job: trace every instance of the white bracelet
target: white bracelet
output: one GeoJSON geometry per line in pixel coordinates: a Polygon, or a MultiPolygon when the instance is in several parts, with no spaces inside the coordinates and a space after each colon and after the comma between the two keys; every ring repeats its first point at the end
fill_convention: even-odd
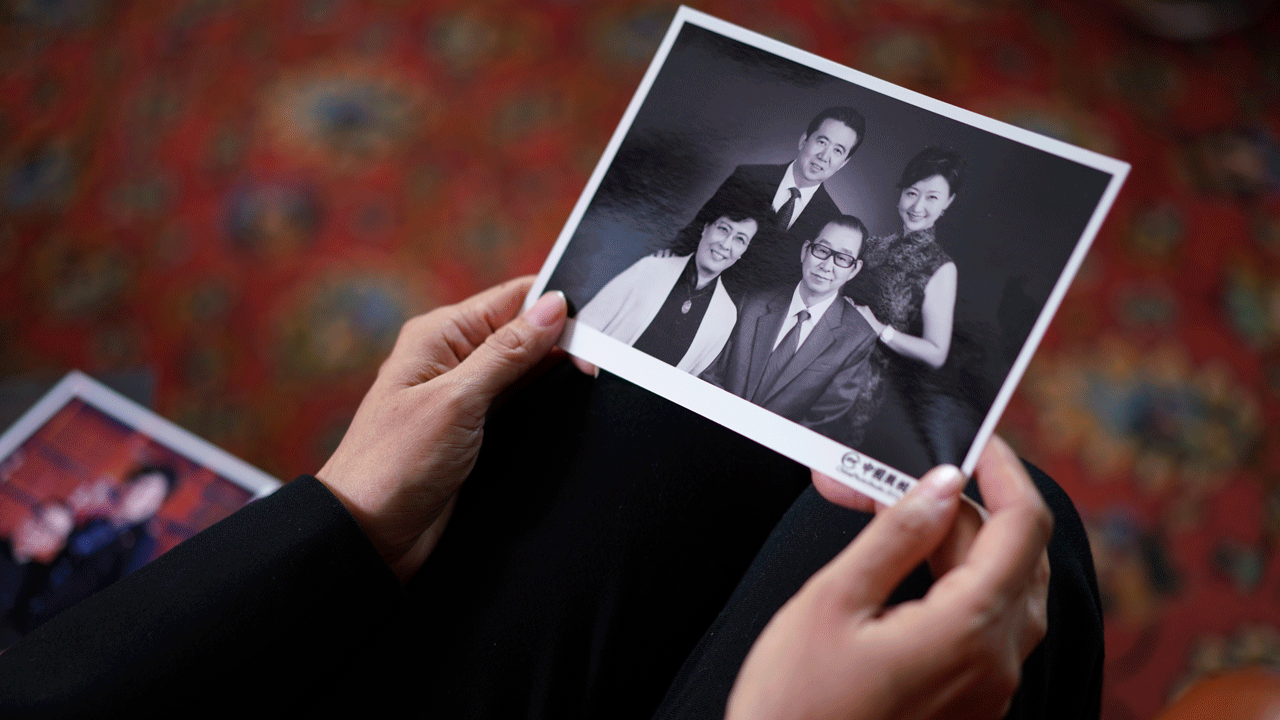
{"type": "Polygon", "coordinates": [[[879,334],[879,340],[887,345],[893,340],[897,333],[894,327],[887,324],[885,324],[879,334]]]}

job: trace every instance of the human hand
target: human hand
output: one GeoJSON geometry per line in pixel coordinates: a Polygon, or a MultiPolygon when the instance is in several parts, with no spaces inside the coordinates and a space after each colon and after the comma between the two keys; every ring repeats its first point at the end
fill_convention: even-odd
{"type": "MultiPolygon", "coordinates": [[[[928,555],[927,560],[934,577],[940,577],[962,560],[972,544],[974,538],[983,525],[983,519],[976,505],[962,498],[951,528],[935,549],[928,555]]],[[[875,514],[888,507],[836,479],[811,469],[811,478],[816,490],[828,501],[847,508],[875,514]]]]}
{"type": "Polygon", "coordinates": [[[442,307],[406,322],[392,351],[358,409],[338,448],[316,475],[352,513],[388,565],[404,581],[413,575],[439,540],[459,486],[473,468],[482,438],[486,413],[495,397],[548,355],[562,331],[567,311],[563,294],[547,293],[521,317],[515,317],[533,281],[527,276],[490,289],[455,305],[442,307]]]}
{"type": "Polygon", "coordinates": [[[991,438],[974,472],[991,515],[950,570],[939,577],[923,598],[884,609],[884,602],[910,570],[944,541],[956,517],[963,477],[951,467],[936,468],[896,505],[884,509],[840,555],[812,577],[772,619],[748,655],[730,697],[727,716],[734,720],[805,718],[879,719],[884,718],[1002,718],[1017,688],[1022,664],[1046,632],[1049,568],[1045,549],[1052,531],[1052,517],[1015,455],[999,438],[991,438]]]}
{"type": "Polygon", "coordinates": [[[855,303],[846,297],[846,301],[850,303],[863,317],[874,332],[879,335],[887,324],[882,322],[877,318],[872,310],[866,305],[860,305],[855,303]]]}
{"type": "Polygon", "coordinates": [[[598,377],[599,372],[599,368],[593,364],[576,356],[570,356],[572,364],[580,371],[593,377],[598,377]]]}

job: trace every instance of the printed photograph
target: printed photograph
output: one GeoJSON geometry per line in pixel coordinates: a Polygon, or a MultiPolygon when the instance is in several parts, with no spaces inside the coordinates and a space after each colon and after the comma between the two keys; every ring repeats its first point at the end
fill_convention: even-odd
{"type": "Polygon", "coordinates": [[[0,651],[67,608],[106,587],[253,500],[278,488],[278,481],[197,438],[77,372],[62,381],[0,438],[0,651]]]}
{"type": "Polygon", "coordinates": [[[915,478],[940,462],[970,470],[1126,173],[1126,164],[954,108],[683,8],[534,289],[564,291],[576,321],[563,342],[569,351],[882,499],[900,496],[915,478]]]}

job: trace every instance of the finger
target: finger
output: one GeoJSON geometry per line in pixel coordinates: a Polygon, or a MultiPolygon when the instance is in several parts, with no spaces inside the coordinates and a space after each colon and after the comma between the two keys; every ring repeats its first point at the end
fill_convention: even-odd
{"type": "Polygon", "coordinates": [[[1003,441],[993,436],[980,457],[975,474],[978,484],[991,515],[975,538],[964,561],[967,571],[974,575],[975,591],[982,594],[999,592],[1010,598],[1020,594],[1036,574],[1037,565],[1044,555],[1053,527],[1052,517],[1019,460],[1003,441]]]}
{"type": "Polygon", "coordinates": [[[486,408],[495,396],[531,369],[553,348],[561,333],[567,316],[567,304],[564,294],[557,290],[544,295],[527,312],[497,329],[458,366],[459,379],[467,384],[465,392],[486,408]]]}
{"type": "Polygon", "coordinates": [[[872,513],[876,512],[876,502],[871,498],[836,479],[815,470],[811,470],[812,481],[815,488],[823,498],[832,503],[849,509],[872,513]]]}
{"type": "Polygon", "coordinates": [[[938,547],[929,557],[930,570],[935,578],[941,577],[964,561],[968,555],[974,541],[984,522],[975,506],[967,502],[961,502],[952,528],[938,547]]]}
{"type": "Polygon", "coordinates": [[[554,345],[545,356],[515,382],[508,386],[494,398],[490,406],[491,410],[500,406],[506,399],[543,375],[552,368],[565,361],[568,355],[559,345],[554,345]]]}
{"type": "Polygon", "coordinates": [[[599,368],[593,364],[576,356],[571,356],[571,361],[576,368],[583,373],[593,377],[598,377],[599,372],[599,368]]]}
{"type": "Polygon", "coordinates": [[[1023,599],[1023,609],[1025,620],[1022,630],[1019,647],[1023,658],[1030,654],[1047,633],[1048,625],[1047,601],[1051,577],[1051,570],[1047,551],[1042,551],[1037,561],[1023,599]]]}
{"type": "Polygon", "coordinates": [[[993,513],[1003,508],[1018,506],[1035,507],[1043,506],[1043,501],[1018,457],[1001,437],[993,435],[988,441],[979,457],[975,470],[974,476],[982,495],[984,505],[993,513]]]}
{"type": "Polygon", "coordinates": [[[964,479],[957,467],[946,465],[930,470],[911,491],[892,507],[882,509],[857,538],[815,577],[820,583],[829,583],[855,611],[873,612],[880,608],[900,581],[935,548],[951,525],[964,479]]]}
{"type": "Polygon", "coordinates": [[[1042,553],[1026,597],[1026,613],[1027,619],[1019,649],[1024,659],[1028,656],[1046,635],[1048,627],[1047,600],[1049,591],[1050,569],[1047,553],[1042,553]]]}
{"type": "Polygon", "coordinates": [[[495,331],[515,317],[534,279],[528,275],[495,286],[453,305],[441,307],[406,322],[381,374],[400,384],[413,385],[427,381],[456,367],[495,331]]]}

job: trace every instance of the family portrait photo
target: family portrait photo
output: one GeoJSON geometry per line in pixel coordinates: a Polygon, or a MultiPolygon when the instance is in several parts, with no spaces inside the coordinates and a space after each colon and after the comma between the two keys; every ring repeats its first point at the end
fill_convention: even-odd
{"type": "Polygon", "coordinates": [[[0,437],[0,652],[59,613],[130,574],[179,543],[281,486],[275,479],[189,433],[82,374],[73,371],[0,437]]]}
{"type": "Polygon", "coordinates": [[[683,8],[534,289],[564,291],[575,322],[564,341],[567,350],[828,474],[892,500],[930,467],[947,462],[969,471],[1127,172],[1127,164],[956,109],[683,8]]]}

